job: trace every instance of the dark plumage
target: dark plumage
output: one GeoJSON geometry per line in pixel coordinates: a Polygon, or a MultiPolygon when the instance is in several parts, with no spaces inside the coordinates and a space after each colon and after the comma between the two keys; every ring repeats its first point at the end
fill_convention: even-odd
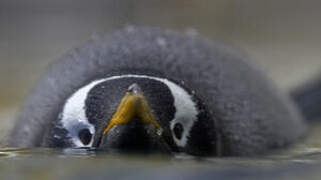
{"type": "Polygon", "coordinates": [[[309,81],[303,85],[291,92],[291,94],[294,100],[298,105],[301,110],[302,111],[305,118],[308,122],[319,122],[321,119],[321,110],[320,112],[321,106],[321,77],[320,75],[315,78],[309,81]]]}
{"type": "MultiPolygon", "coordinates": [[[[195,128],[191,132],[196,134],[205,131],[213,131],[214,140],[210,140],[213,151],[217,151],[212,155],[229,155],[238,156],[262,154],[269,150],[284,147],[298,139],[304,133],[305,127],[301,117],[296,108],[286,95],[279,92],[265,75],[245,58],[227,48],[212,42],[199,38],[168,31],[164,31],[154,28],[135,28],[131,27],[108,36],[89,42],[84,46],[71,51],[57,62],[39,82],[28,99],[22,107],[20,115],[9,140],[9,144],[13,146],[26,147],[42,146],[51,126],[58,116],[66,100],[73,93],[78,89],[97,79],[126,74],[135,74],[166,78],[182,85],[197,97],[200,105],[206,109],[203,119],[214,121],[215,129],[210,129],[205,120],[195,125],[208,128],[203,129],[195,128]]],[[[200,141],[207,137],[199,135],[200,141]]],[[[194,145],[191,151],[198,151],[194,145]]]]}

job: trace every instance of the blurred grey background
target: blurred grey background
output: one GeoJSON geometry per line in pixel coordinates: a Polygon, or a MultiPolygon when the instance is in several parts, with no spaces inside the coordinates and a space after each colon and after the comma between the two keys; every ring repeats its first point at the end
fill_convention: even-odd
{"type": "MultiPolygon", "coordinates": [[[[73,47],[79,46],[96,34],[109,33],[126,25],[151,25],[179,31],[198,31],[200,35],[220,41],[248,54],[251,58],[263,67],[280,88],[286,91],[297,86],[310,79],[321,71],[321,25],[320,21],[321,15],[321,1],[317,0],[276,0],[272,1],[254,0],[129,0],[59,0],[52,1],[46,0],[31,0],[27,1],[9,0],[0,0],[0,121],[2,127],[10,127],[10,122],[13,118],[18,106],[49,64],[73,47]]],[[[0,128],[0,137],[4,134],[7,128],[0,128]]]]}

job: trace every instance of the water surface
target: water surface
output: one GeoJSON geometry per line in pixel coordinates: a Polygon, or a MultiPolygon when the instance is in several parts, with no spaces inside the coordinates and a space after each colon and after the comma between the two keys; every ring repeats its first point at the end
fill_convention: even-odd
{"type": "Polygon", "coordinates": [[[88,149],[48,149],[44,148],[24,149],[11,148],[2,146],[0,149],[0,179],[68,179],[141,179],[145,178],[152,179],[211,179],[215,178],[224,179],[302,179],[317,179],[321,178],[321,125],[313,125],[306,139],[284,151],[276,152],[262,157],[240,158],[233,157],[225,158],[220,157],[206,158],[198,158],[182,154],[178,154],[171,156],[145,154],[124,154],[116,152],[101,152],[88,149]]]}

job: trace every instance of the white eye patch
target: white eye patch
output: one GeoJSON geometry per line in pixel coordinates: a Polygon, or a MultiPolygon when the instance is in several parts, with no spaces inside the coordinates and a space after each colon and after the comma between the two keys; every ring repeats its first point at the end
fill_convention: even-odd
{"type": "Polygon", "coordinates": [[[185,90],[178,86],[173,84],[168,84],[170,88],[174,98],[174,104],[176,108],[176,112],[174,118],[170,123],[170,127],[172,131],[172,135],[176,144],[180,147],[184,147],[186,145],[188,138],[190,134],[190,131],[194,124],[197,119],[198,110],[195,103],[192,99],[192,98],[185,90]],[[183,132],[181,138],[179,139],[175,136],[174,129],[176,123],[182,124],[183,128],[183,132]]]}
{"type": "Polygon", "coordinates": [[[89,122],[86,116],[85,109],[85,103],[87,96],[88,92],[96,85],[100,82],[96,81],[91,83],[80,89],[76,92],[67,100],[62,112],[61,117],[61,121],[62,125],[68,132],[69,137],[71,137],[72,141],[76,147],[91,147],[93,142],[93,135],[89,144],[88,145],[84,145],[81,141],[78,136],[79,131],[84,128],[88,128],[91,134],[95,134],[95,129],[93,125],[89,123],[89,122]]]}
{"type": "Polygon", "coordinates": [[[76,147],[91,147],[93,142],[93,136],[91,140],[89,144],[85,145],[82,143],[78,136],[79,131],[85,128],[87,128],[90,132],[93,135],[95,134],[95,129],[93,124],[89,123],[85,111],[85,102],[87,98],[88,94],[92,88],[101,83],[111,80],[125,78],[144,78],[156,80],[165,84],[170,90],[174,99],[174,105],[176,109],[175,113],[174,118],[170,123],[170,127],[172,131],[172,135],[176,144],[180,147],[184,147],[186,145],[189,134],[192,127],[194,123],[197,119],[198,110],[195,103],[192,99],[192,96],[185,90],[181,87],[175,83],[166,79],[162,78],[155,77],[142,75],[130,75],[126,75],[114,76],[107,78],[94,81],[76,91],[66,102],[63,109],[61,116],[61,121],[62,125],[68,132],[69,137],[71,137],[72,141],[76,147]],[[184,130],[180,139],[177,138],[173,132],[174,127],[176,123],[180,123],[183,127],[184,130]]]}

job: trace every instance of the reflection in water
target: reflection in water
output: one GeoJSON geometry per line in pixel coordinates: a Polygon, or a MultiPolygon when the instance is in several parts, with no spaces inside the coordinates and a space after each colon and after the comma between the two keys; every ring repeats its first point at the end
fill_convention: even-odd
{"type": "Polygon", "coordinates": [[[132,154],[126,154],[115,151],[98,151],[89,148],[73,149],[65,149],[33,148],[32,149],[20,148],[12,148],[0,146],[0,179],[33,179],[37,178],[48,179],[109,179],[140,179],[144,178],[155,179],[211,179],[215,178],[220,179],[238,179],[242,178],[249,179],[257,179],[257,177],[264,177],[267,179],[277,179],[286,178],[305,179],[320,178],[321,158],[321,125],[314,124],[306,138],[299,143],[285,151],[277,152],[263,157],[243,158],[230,157],[228,158],[210,158],[202,159],[182,154],[177,154],[173,156],[132,154]]]}
{"type": "Polygon", "coordinates": [[[276,153],[271,155],[262,157],[246,158],[233,157],[225,158],[198,158],[182,154],[178,154],[172,157],[161,155],[125,154],[115,151],[99,151],[90,148],[64,149],[34,148],[32,149],[10,148],[0,148],[0,179],[6,179],[14,177],[16,179],[33,179],[37,177],[53,179],[59,178],[74,179],[92,179],[109,178],[132,179],[150,178],[163,179],[173,179],[177,178],[192,179],[217,178],[221,179],[246,178],[254,179],[259,176],[276,179],[283,178],[318,178],[320,174],[317,167],[321,167],[321,147],[312,147],[306,142],[313,142],[310,137],[308,140],[285,152],[276,153]]]}
{"type": "Polygon", "coordinates": [[[103,178],[134,179],[148,178],[159,179],[173,179],[177,178],[190,179],[210,179],[215,178],[222,179],[249,178],[255,179],[259,176],[269,179],[294,178],[298,179],[303,178],[319,178],[321,174],[319,170],[321,166],[321,145],[320,141],[321,133],[321,125],[314,125],[307,138],[300,143],[282,152],[276,152],[267,156],[246,158],[247,157],[228,157],[199,158],[182,154],[177,154],[173,156],[137,154],[125,154],[115,150],[109,151],[99,151],[90,148],[64,149],[36,148],[27,149],[23,148],[10,148],[6,147],[0,148],[0,179],[31,179],[38,178],[59,179],[63,178],[68,179],[99,179],[103,178]]]}

